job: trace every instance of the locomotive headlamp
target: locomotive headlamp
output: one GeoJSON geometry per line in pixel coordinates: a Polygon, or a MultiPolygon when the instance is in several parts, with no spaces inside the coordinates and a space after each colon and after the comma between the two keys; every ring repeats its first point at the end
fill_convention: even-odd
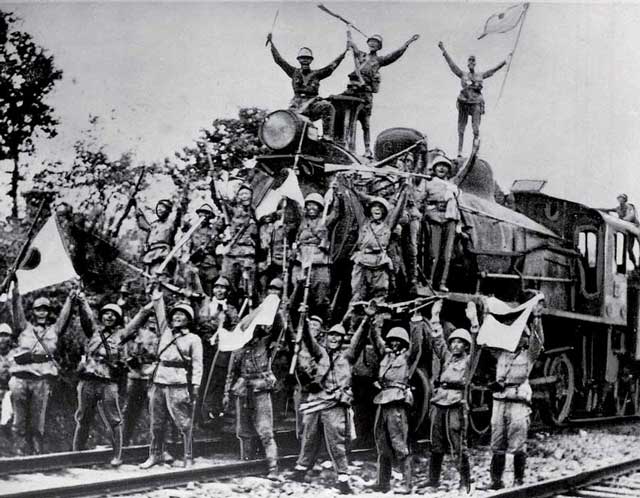
{"type": "Polygon", "coordinates": [[[267,115],[259,131],[259,136],[263,144],[273,150],[280,151],[297,148],[301,135],[304,130],[306,137],[312,140],[317,140],[317,131],[314,125],[305,118],[289,110],[278,110],[267,115]]]}

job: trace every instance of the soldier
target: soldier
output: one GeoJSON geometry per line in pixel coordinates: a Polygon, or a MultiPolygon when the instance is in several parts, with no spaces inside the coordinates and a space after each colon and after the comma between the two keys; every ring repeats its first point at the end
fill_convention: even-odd
{"type": "MultiPolygon", "coordinates": [[[[5,396],[9,390],[10,370],[11,363],[9,354],[12,346],[13,338],[13,333],[10,326],[5,323],[0,323],[0,405],[3,401],[5,396]]],[[[1,408],[0,409],[0,415],[3,415],[1,408]]],[[[3,430],[6,426],[2,426],[3,430]]]]}
{"type": "Polygon", "coordinates": [[[49,323],[52,313],[50,300],[42,296],[35,299],[32,306],[34,322],[30,322],[26,319],[17,280],[15,280],[12,298],[13,315],[17,346],[11,352],[10,357],[11,361],[9,386],[11,394],[14,415],[12,429],[18,455],[35,453],[40,454],[44,449],[44,435],[48,403],[50,395],[52,382],[59,374],[59,365],[54,357],[59,338],[68,325],[75,290],[68,295],[58,318],[53,325],[49,323]]]}
{"type": "Polygon", "coordinates": [[[151,436],[149,458],[139,467],[146,469],[162,462],[165,427],[169,417],[182,433],[183,442],[184,466],[189,468],[193,463],[192,442],[193,420],[193,407],[197,399],[202,376],[203,360],[201,339],[193,331],[195,315],[193,309],[188,303],[178,303],[172,308],[167,316],[162,292],[157,289],[153,291],[152,300],[158,325],[159,341],[157,359],[150,379],[152,383],[149,392],[150,420],[150,430],[151,436]]]}
{"type": "Polygon", "coordinates": [[[212,207],[208,204],[204,204],[196,210],[196,214],[204,219],[198,230],[193,234],[190,242],[189,261],[197,270],[197,275],[199,282],[193,287],[207,295],[212,296],[213,285],[218,276],[219,270],[218,261],[216,255],[216,248],[219,241],[220,229],[218,224],[214,222],[216,215],[212,207]]]}
{"type": "MultiPolygon", "coordinates": [[[[610,212],[615,211],[620,219],[634,224],[636,227],[640,226],[640,221],[638,218],[637,211],[634,205],[628,202],[628,196],[623,193],[616,198],[619,204],[616,208],[609,210],[605,210],[610,212]]],[[[629,240],[627,244],[627,251],[629,259],[636,267],[636,260],[635,255],[633,252],[634,247],[637,237],[629,236],[629,240]]]]}
{"type": "MultiPolygon", "coordinates": [[[[441,470],[444,454],[448,448],[459,463],[460,488],[470,491],[471,473],[464,428],[466,414],[463,405],[467,401],[464,399],[465,387],[468,381],[470,357],[468,353],[471,346],[472,337],[467,330],[460,328],[453,331],[445,342],[440,321],[441,301],[437,301],[432,307],[431,320],[431,344],[433,352],[441,361],[440,375],[431,399],[432,406],[430,415],[431,425],[431,455],[429,487],[439,487],[441,470]]],[[[466,314],[471,324],[471,334],[476,334],[479,329],[475,304],[471,302],[467,306],[466,314]]]]}
{"type": "MultiPolygon", "coordinates": [[[[292,478],[299,481],[304,480],[306,473],[313,468],[317,459],[323,434],[327,451],[333,463],[337,476],[337,489],[344,494],[352,493],[349,481],[346,445],[350,438],[349,427],[350,407],[353,400],[352,388],[352,368],[363,347],[364,328],[370,316],[376,311],[373,307],[369,307],[367,317],[363,318],[358,329],[353,336],[347,348],[341,348],[347,332],[342,324],[331,326],[325,337],[324,345],[320,344],[311,334],[307,326],[303,330],[303,340],[317,366],[314,380],[309,388],[310,392],[306,403],[300,406],[303,417],[303,434],[300,452],[292,478]]],[[[305,309],[305,305],[301,305],[301,314],[305,309]]]]}
{"type": "Polygon", "coordinates": [[[399,59],[411,44],[419,39],[419,35],[414,35],[398,49],[386,55],[378,55],[378,51],[382,49],[383,39],[381,35],[375,34],[367,39],[369,53],[359,50],[352,39],[350,30],[347,30],[347,47],[353,50],[356,69],[350,76],[351,81],[359,80],[362,89],[357,93],[365,102],[364,107],[360,112],[358,116],[363,132],[365,148],[365,157],[369,158],[373,157],[370,147],[370,119],[372,112],[373,94],[378,93],[381,79],[379,72],[380,68],[391,64],[399,59]]]}
{"type": "MultiPolygon", "coordinates": [[[[261,277],[260,275],[261,290],[265,293],[269,282],[276,278],[285,279],[284,272],[287,266],[292,259],[291,255],[296,234],[296,223],[292,218],[286,208],[282,204],[279,210],[280,216],[276,218],[276,213],[261,218],[259,231],[260,233],[260,245],[261,249],[266,249],[266,253],[260,263],[261,277]],[[285,255],[287,260],[284,261],[285,255]]],[[[281,202],[286,202],[286,199],[281,202]]]]}
{"type": "Polygon", "coordinates": [[[369,216],[364,218],[360,212],[356,213],[360,229],[355,252],[351,259],[354,263],[351,278],[352,302],[371,299],[386,300],[389,288],[389,273],[394,270],[392,261],[387,251],[392,233],[396,226],[403,211],[406,199],[404,185],[400,192],[398,200],[392,212],[389,203],[382,197],[375,197],[368,203],[369,216]]]}
{"type": "Polygon", "coordinates": [[[298,282],[304,280],[307,271],[306,266],[312,264],[311,270],[309,304],[310,311],[319,315],[327,315],[330,303],[330,264],[328,230],[321,217],[324,206],[324,197],[318,193],[310,193],[305,199],[304,204],[305,208],[303,220],[299,228],[296,240],[296,258],[293,270],[293,281],[298,282]]]}
{"type": "Polygon", "coordinates": [[[447,284],[451,258],[453,251],[457,223],[460,219],[460,214],[457,202],[458,189],[454,184],[448,181],[452,166],[451,162],[444,156],[438,156],[433,161],[434,177],[425,183],[423,195],[424,214],[429,230],[430,275],[429,280],[433,287],[442,291],[448,291],[447,284]]]}
{"type": "Polygon", "coordinates": [[[507,64],[508,60],[502,62],[492,69],[479,73],[475,71],[476,60],[474,55],[469,56],[468,61],[468,71],[462,71],[451,58],[447,52],[442,42],[438,42],[438,46],[441,50],[444,57],[451,70],[461,81],[462,89],[457,99],[458,119],[458,157],[462,156],[465,129],[467,125],[469,116],[471,116],[475,147],[479,146],[479,130],[481,118],[485,111],[485,106],[482,94],[483,80],[492,76],[499,70],[507,64]]]}
{"type": "Polygon", "coordinates": [[[84,349],[84,354],[78,366],[79,380],[77,387],[78,406],[75,415],[76,426],[73,441],[73,451],[80,451],[86,449],[86,443],[95,413],[98,407],[104,422],[111,434],[113,451],[112,466],[116,467],[122,464],[122,449],[123,439],[121,414],[118,397],[118,371],[122,365],[122,339],[137,330],[151,312],[151,305],[142,309],[124,329],[124,316],[120,306],[113,303],[106,304],[100,310],[98,323],[84,294],[80,293],[77,297],[80,305],[80,319],[83,331],[87,337],[84,349]]]}
{"type": "Polygon", "coordinates": [[[526,442],[530,422],[532,391],[528,379],[535,362],[543,350],[544,336],[541,320],[542,303],[540,300],[534,309],[531,327],[525,327],[517,348],[513,353],[506,351],[497,351],[496,381],[494,387],[491,426],[491,441],[492,457],[490,470],[491,478],[491,489],[498,490],[504,487],[502,479],[507,451],[513,453],[514,477],[514,486],[523,486],[526,463],[526,442]]]}
{"type": "Polygon", "coordinates": [[[335,116],[335,110],[331,103],[319,96],[320,81],[330,76],[344,59],[346,50],[327,66],[316,70],[310,68],[313,57],[312,50],[304,46],[299,50],[297,58],[301,68],[295,68],[283,59],[272,40],[272,33],[268,33],[267,42],[271,44],[271,50],[274,60],[292,80],[294,95],[289,108],[300,114],[307,116],[312,122],[322,119],[323,137],[332,141],[335,116]]]}
{"type": "Polygon", "coordinates": [[[380,391],[373,400],[377,407],[374,431],[378,456],[378,472],[375,490],[388,493],[390,486],[393,456],[402,467],[404,480],[403,485],[399,492],[403,494],[412,494],[412,462],[408,444],[408,409],[414,404],[409,382],[419,357],[422,339],[421,330],[417,334],[412,330],[411,340],[407,331],[401,327],[393,327],[383,340],[381,330],[383,321],[379,320],[373,326],[371,339],[377,356],[381,359],[378,371],[377,387],[380,391]]]}
{"type": "Polygon", "coordinates": [[[147,238],[145,244],[142,260],[145,266],[145,270],[149,273],[153,275],[158,266],[162,263],[173,247],[174,239],[180,224],[182,210],[180,209],[173,211],[173,202],[168,199],[162,199],[157,204],[155,210],[157,217],[154,221],[149,222],[143,211],[138,207],[136,211],[136,218],[139,228],[147,233],[147,238]]]}
{"type": "Polygon", "coordinates": [[[237,191],[233,201],[225,201],[230,215],[230,229],[231,239],[220,249],[223,256],[221,272],[231,283],[236,293],[243,289],[244,297],[252,298],[254,292],[256,257],[258,230],[251,202],[253,193],[252,187],[247,184],[242,184],[237,191]]]}

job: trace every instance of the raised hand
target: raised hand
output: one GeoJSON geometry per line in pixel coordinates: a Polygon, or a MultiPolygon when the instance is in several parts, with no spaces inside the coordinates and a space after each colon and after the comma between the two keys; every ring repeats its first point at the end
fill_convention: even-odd
{"type": "Polygon", "coordinates": [[[438,44],[438,46],[443,52],[445,49],[444,45],[442,41],[439,41],[438,44]]]}
{"type": "Polygon", "coordinates": [[[439,320],[440,313],[442,309],[443,301],[441,300],[436,300],[432,306],[431,311],[431,319],[434,320],[439,320]]]}
{"type": "Polygon", "coordinates": [[[407,42],[407,46],[416,41],[420,38],[420,35],[418,34],[414,34],[407,42]]]}
{"type": "Polygon", "coordinates": [[[472,325],[477,325],[478,323],[477,308],[475,303],[470,301],[471,302],[468,302],[465,310],[465,314],[468,319],[472,325]]]}
{"type": "Polygon", "coordinates": [[[270,44],[271,42],[272,44],[272,33],[268,33],[266,41],[266,45],[270,44]]]}

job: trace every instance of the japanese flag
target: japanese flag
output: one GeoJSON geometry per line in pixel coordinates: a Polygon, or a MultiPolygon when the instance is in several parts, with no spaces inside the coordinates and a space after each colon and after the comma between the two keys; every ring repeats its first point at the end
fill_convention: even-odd
{"type": "Polygon", "coordinates": [[[298,203],[301,207],[304,206],[304,197],[300,188],[297,177],[291,169],[286,169],[286,177],[283,183],[278,187],[272,190],[268,191],[255,210],[256,219],[259,219],[276,211],[282,198],[286,197],[298,203]]]}
{"type": "Polygon", "coordinates": [[[64,244],[55,215],[52,215],[32,241],[20,268],[16,273],[21,295],[72,279],[79,278],[73,266],[64,244]]]}
{"type": "Polygon", "coordinates": [[[233,351],[241,348],[253,338],[255,328],[260,325],[265,326],[270,326],[273,324],[275,317],[280,305],[280,298],[275,295],[268,295],[261,304],[261,305],[240,321],[233,331],[227,331],[222,328],[219,332],[219,347],[220,351],[233,351]]]}
{"type": "Polygon", "coordinates": [[[499,13],[490,16],[485,23],[483,32],[477,39],[481,39],[489,34],[498,33],[505,33],[512,30],[520,24],[529,6],[529,3],[522,3],[510,7],[499,13]]]}

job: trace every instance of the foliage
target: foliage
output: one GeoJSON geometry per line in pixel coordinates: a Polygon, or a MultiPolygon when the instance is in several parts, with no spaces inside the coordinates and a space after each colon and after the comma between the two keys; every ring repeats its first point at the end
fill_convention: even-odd
{"type": "Polygon", "coordinates": [[[55,136],[58,122],[53,115],[53,108],[46,102],[46,98],[53,89],[56,82],[62,78],[62,71],[56,68],[53,56],[47,55],[44,49],[36,44],[30,34],[15,29],[19,20],[9,13],[0,11],[0,159],[10,159],[14,161],[10,194],[13,199],[13,216],[17,216],[17,194],[19,181],[23,179],[19,171],[19,155],[23,153],[32,154],[35,147],[32,139],[39,134],[49,138],[55,136]]]}

